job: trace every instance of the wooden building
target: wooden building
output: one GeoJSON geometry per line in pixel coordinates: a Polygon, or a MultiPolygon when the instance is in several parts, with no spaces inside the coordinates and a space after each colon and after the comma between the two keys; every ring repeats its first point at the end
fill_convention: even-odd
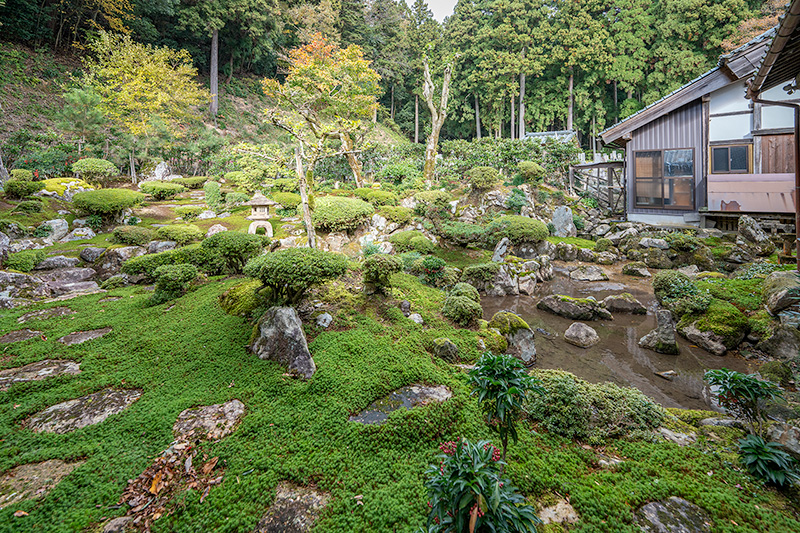
{"type": "MultiPolygon", "coordinates": [[[[757,70],[776,34],[775,28],[720,58],[718,66],[601,133],[604,144],[625,148],[626,213],[629,220],[660,224],[729,225],[742,213],[768,214],[792,221],[795,208],[792,192],[794,185],[793,130],[793,113],[783,107],[752,103],[746,96],[746,82],[757,70]]],[[[764,100],[784,101],[793,98],[777,86],[764,93],[764,100]]]]}

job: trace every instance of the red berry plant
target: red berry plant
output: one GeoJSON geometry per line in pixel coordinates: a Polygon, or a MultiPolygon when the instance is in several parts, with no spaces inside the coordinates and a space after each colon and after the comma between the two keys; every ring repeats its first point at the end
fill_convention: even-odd
{"type": "Polygon", "coordinates": [[[430,511],[427,523],[428,533],[471,533],[487,531],[499,533],[536,533],[536,525],[540,522],[533,507],[524,503],[525,499],[507,479],[502,478],[501,452],[488,441],[480,441],[474,444],[466,439],[441,443],[440,448],[443,453],[438,456],[439,464],[430,466],[426,472],[427,478],[425,485],[428,490],[430,511]]]}

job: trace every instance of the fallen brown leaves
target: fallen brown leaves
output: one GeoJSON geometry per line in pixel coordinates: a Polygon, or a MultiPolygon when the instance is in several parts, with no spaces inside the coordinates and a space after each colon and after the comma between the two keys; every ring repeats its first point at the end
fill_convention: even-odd
{"type": "Polygon", "coordinates": [[[201,454],[188,442],[182,440],[175,443],[159,457],[138,478],[130,480],[120,499],[120,504],[128,504],[131,508],[126,515],[133,518],[131,525],[142,531],[149,532],[154,521],[173,512],[177,505],[175,501],[180,494],[190,489],[201,491],[201,503],[205,500],[212,486],[221,484],[225,475],[220,468],[215,472],[219,457],[208,458],[207,454],[201,454]]]}

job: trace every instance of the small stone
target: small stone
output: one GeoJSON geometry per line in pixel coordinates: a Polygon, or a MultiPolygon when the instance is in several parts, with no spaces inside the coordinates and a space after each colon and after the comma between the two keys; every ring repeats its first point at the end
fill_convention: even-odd
{"type": "Polygon", "coordinates": [[[668,370],[670,371],[654,372],[656,376],[658,376],[669,381],[672,381],[677,374],[674,370],[668,370]]]}
{"type": "Polygon", "coordinates": [[[685,266],[677,269],[682,273],[691,278],[695,278],[700,271],[697,265],[691,265],[685,266]]]}
{"type": "Polygon", "coordinates": [[[305,379],[311,378],[316,370],[316,366],[308,349],[306,338],[302,328],[302,324],[293,307],[271,307],[258,322],[258,336],[249,349],[260,358],[277,361],[288,369],[290,373],[298,375],[305,379]]]}
{"type": "Polygon", "coordinates": [[[644,263],[636,261],[625,265],[622,270],[623,274],[639,277],[643,277],[647,278],[651,277],[651,274],[644,263]]]}
{"type": "Polygon", "coordinates": [[[20,382],[38,381],[52,376],[76,374],[80,373],[80,364],[72,361],[64,360],[49,360],[49,359],[26,365],[22,367],[0,370],[0,391],[6,391],[12,384],[20,382]]]}
{"type": "Polygon", "coordinates": [[[443,337],[441,338],[434,339],[433,354],[437,357],[449,363],[455,363],[460,360],[458,347],[449,339],[443,337]]]}
{"type": "Polygon", "coordinates": [[[322,313],[317,317],[316,322],[317,326],[324,328],[328,328],[333,320],[333,316],[328,313],[322,313]]]}
{"type": "Polygon", "coordinates": [[[37,463],[20,465],[4,473],[0,478],[0,509],[5,508],[25,500],[42,498],[64,478],[74,470],[82,465],[84,461],[69,463],[55,459],[37,463]]]}
{"type": "Polygon", "coordinates": [[[646,248],[657,248],[663,250],[669,250],[669,245],[666,240],[657,238],[643,237],[639,242],[639,246],[646,248]]]}
{"type": "Polygon", "coordinates": [[[151,254],[158,253],[175,249],[177,246],[177,241],[151,241],[147,246],[147,253],[151,254]]]}
{"type": "Polygon", "coordinates": [[[739,421],[732,418],[728,418],[710,417],[699,421],[699,426],[707,426],[726,427],[743,428],[743,424],[739,421]]]}
{"type": "Polygon", "coordinates": [[[564,339],[569,343],[582,348],[588,348],[600,342],[600,338],[595,330],[586,324],[579,322],[575,322],[569,326],[564,335],[564,339]]]}
{"type": "Polygon", "coordinates": [[[595,300],[588,298],[573,298],[565,295],[553,294],[543,298],[537,303],[537,308],[562,316],[575,320],[598,320],[605,319],[610,320],[614,318],[609,311],[600,303],[595,300]]]}
{"type": "Polygon", "coordinates": [[[379,425],[386,422],[390,413],[399,409],[410,409],[419,405],[425,405],[432,402],[441,403],[452,397],[452,391],[444,385],[431,386],[419,384],[412,384],[396,390],[385,397],[375,401],[365,410],[358,414],[350,417],[348,421],[379,425]]]}
{"type": "Polygon", "coordinates": [[[554,505],[542,509],[538,514],[539,518],[542,522],[542,525],[553,524],[571,524],[576,523],[580,518],[575,510],[566,500],[561,500],[554,505]]]}
{"type": "Polygon", "coordinates": [[[102,533],[125,533],[126,528],[128,527],[133,520],[133,517],[124,516],[113,519],[106,524],[103,529],[102,533]]]}
{"type": "Polygon", "coordinates": [[[213,224],[208,230],[205,235],[206,238],[210,237],[215,234],[221,232],[228,231],[226,227],[220,224],[213,224]]]}
{"type": "Polygon", "coordinates": [[[620,293],[622,294],[611,295],[602,300],[602,303],[610,312],[615,313],[619,312],[624,313],[629,313],[643,315],[647,313],[646,307],[629,293],[620,293]]]}
{"type": "Polygon", "coordinates": [[[399,307],[401,311],[405,317],[409,317],[411,313],[411,305],[409,301],[405,300],[404,300],[400,302],[399,307]]]}
{"type": "Polygon", "coordinates": [[[211,219],[216,218],[216,213],[212,210],[206,210],[202,212],[196,217],[200,220],[211,219]]]}
{"type": "Polygon", "coordinates": [[[416,313],[411,313],[408,317],[409,319],[418,324],[422,325],[424,324],[424,320],[420,314],[416,313]]]}

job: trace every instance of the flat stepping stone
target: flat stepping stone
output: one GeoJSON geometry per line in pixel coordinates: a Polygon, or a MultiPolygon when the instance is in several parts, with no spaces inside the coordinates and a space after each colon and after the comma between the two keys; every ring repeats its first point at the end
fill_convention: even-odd
{"type": "Polygon", "coordinates": [[[61,306],[52,308],[39,310],[30,312],[23,315],[17,319],[17,322],[21,324],[33,320],[43,320],[75,314],[75,311],[65,306],[61,306]]]}
{"type": "Polygon", "coordinates": [[[22,367],[0,370],[0,391],[5,391],[14,383],[41,380],[52,376],[68,374],[76,374],[80,373],[80,364],[73,361],[65,360],[44,360],[26,365],[22,367]]]}
{"type": "Polygon", "coordinates": [[[0,337],[0,344],[7,344],[15,342],[25,341],[39,337],[40,338],[43,332],[37,331],[32,330],[25,328],[27,329],[18,330],[10,332],[0,337]]]}
{"type": "Polygon", "coordinates": [[[58,341],[67,346],[75,345],[79,344],[102,337],[112,331],[111,327],[80,332],[75,332],[58,339],[58,341]]]}
{"type": "Polygon", "coordinates": [[[283,481],[276,489],[277,493],[275,501],[257,526],[254,533],[305,533],[311,530],[320,513],[331,499],[329,494],[307,487],[302,487],[283,481]]]}
{"type": "Polygon", "coordinates": [[[187,409],[181,412],[173,427],[174,436],[179,440],[203,439],[216,440],[221,439],[233,431],[245,412],[245,405],[240,401],[235,399],[222,404],[217,404],[187,409]]]}
{"type": "Polygon", "coordinates": [[[100,423],[110,416],[122,412],[142,396],[142,390],[132,389],[108,389],[79,398],[67,401],[52,406],[32,416],[26,425],[34,432],[44,432],[62,434],[70,432],[80,428],[100,423]]]}
{"type": "Polygon", "coordinates": [[[106,303],[120,300],[122,298],[120,297],[107,297],[99,300],[98,303],[106,303]]]}
{"type": "Polygon", "coordinates": [[[707,512],[689,501],[673,496],[664,500],[648,503],[636,511],[636,521],[642,532],[655,533],[705,533],[711,531],[711,520],[707,512]]]}
{"type": "Polygon", "coordinates": [[[39,463],[35,463],[17,466],[0,476],[0,509],[4,508],[22,501],[42,497],[74,470],[83,464],[83,461],[69,463],[59,460],[49,460],[39,463]]]}
{"type": "Polygon", "coordinates": [[[416,406],[435,402],[440,403],[452,397],[452,393],[445,385],[430,386],[418,384],[414,384],[398,389],[387,396],[372,403],[365,411],[350,417],[348,421],[366,424],[382,424],[386,422],[390,413],[399,409],[410,409],[416,406]]]}

